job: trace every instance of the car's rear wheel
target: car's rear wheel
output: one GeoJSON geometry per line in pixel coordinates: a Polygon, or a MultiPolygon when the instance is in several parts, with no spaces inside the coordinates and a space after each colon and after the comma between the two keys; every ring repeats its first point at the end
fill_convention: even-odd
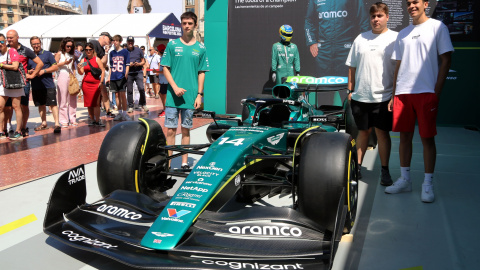
{"type": "Polygon", "coordinates": [[[167,169],[166,152],[157,148],[165,145],[165,138],[160,126],[149,121],[150,125],[132,121],[128,121],[115,125],[106,135],[99,151],[97,167],[97,179],[100,192],[104,196],[118,189],[137,192],[145,194],[155,199],[160,200],[164,197],[163,192],[166,177],[159,174],[167,169]],[[155,164],[158,166],[152,166],[147,164],[155,164]]]}
{"type": "Polygon", "coordinates": [[[339,133],[318,133],[305,138],[301,148],[300,161],[299,165],[298,200],[299,211],[317,223],[326,230],[333,232],[335,227],[337,210],[342,191],[345,190],[345,198],[344,205],[347,206],[347,215],[345,223],[344,233],[349,233],[354,224],[356,215],[358,190],[356,171],[356,155],[355,142],[349,134],[339,133]]]}

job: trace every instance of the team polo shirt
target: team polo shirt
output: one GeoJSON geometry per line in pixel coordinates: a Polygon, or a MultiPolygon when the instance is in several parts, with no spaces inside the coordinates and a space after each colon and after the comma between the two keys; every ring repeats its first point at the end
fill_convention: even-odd
{"type": "Polygon", "coordinates": [[[118,50],[120,51],[112,50],[110,53],[110,59],[109,57],[111,69],[110,80],[120,80],[124,78],[125,77],[126,67],[130,65],[130,53],[125,49],[118,50]]]}
{"type": "MultiPolygon", "coordinates": [[[[143,51],[141,49],[134,46],[132,51],[126,50],[129,52],[130,56],[130,62],[135,63],[140,63],[141,61],[144,57],[143,51]]],[[[129,70],[129,73],[137,73],[141,71],[142,71],[143,66],[135,66],[135,67],[131,66],[129,70]]]]}
{"type": "MultiPolygon", "coordinates": [[[[33,89],[44,88],[55,88],[55,84],[51,73],[46,73],[41,76],[37,77],[36,77],[31,80],[31,84],[33,89]]],[[[57,64],[53,54],[48,51],[42,50],[36,55],[40,58],[44,65],[42,69],[46,69],[52,66],[57,64]]],[[[30,69],[35,69],[36,65],[36,63],[31,59],[28,60],[28,65],[30,69]]]]}
{"type": "Polygon", "coordinates": [[[162,66],[170,67],[170,71],[174,80],[178,87],[185,89],[186,93],[180,97],[176,96],[172,88],[169,84],[168,86],[166,106],[187,109],[194,109],[194,102],[198,94],[198,75],[200,71],[209,71],[209,65],[205,46],[197,41],[195,44],[189,46],[182,43],[180,38],[168,43],[161,61],[162,66]]]}
{"type": "Polygon", "coordinates": [[[19,55],[19,62],[23,65],[25,72],[27,72],[28,60],[31,59],[33,59],[32,60],[36,58],[36,54],[31,49],[24,46],[20,43],[19,42],[20,47],[17,50],[17,51],[19,55]]]}

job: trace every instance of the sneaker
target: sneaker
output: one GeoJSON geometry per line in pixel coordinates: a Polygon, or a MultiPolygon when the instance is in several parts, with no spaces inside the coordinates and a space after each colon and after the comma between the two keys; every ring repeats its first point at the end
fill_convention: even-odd
{"type": "Polygon", "coordinates": [[[21,133],[22,132],[19,132],[15,131],[14,134],[13,134],[9,136],[10,140],[18,140],[23,138],[23,137],[21,133]]]}
{"type": "Polygon", "coordinates": [[[118,109],[117,105],[114,105],[113,108],[114,110],[118,110],[118,109]]]}
{"type": "Polygon", "coordinates": [[[145,105],[142,106],[144,112],[149,112],[149,110],[147,106],[145,105]]]}
{"type": "Polygon", "coordinates": [[[0,134],[0,141],[2,139],[6,139],[7,138],[6,133],[2,132],[0,134]]]}
{"type": "Polygon", "coordinates": [[[134,109],[130,107],[127,111],[127,113],[133,113],[134,109]]]}
{"type": "Polygon", "coordinates": [[[183,163],[181,167],[181,169],[185,170],[189,170],[190,168],[190,167],[187,163],[183,163]]]}
{"type": "Polygon", "coordinates": [[[8,132],[9,136],[12,136],[14,133],[15,132],[11,129],[10,128],[8,132]]]}
{"type": "Polygon", "coordinates": [[[123,118],[124,121],[133,121],[131,117],[129,115],[125,115],[123,118]]]}
{"type": "Polygon", "coordinates": [[[384,186],[391,186],[393,183],[393,181],[390,174],[388,170],[381,169],[381,179],[380,184],[384,186]]]}
{"type": "Polygon", "coordinates": [[[90,121],[92,120],[88,121],[88,126],[93,126],[97,123],[94,121],[90,121]]]}
{"type": "Polygon", "coordinates": [[[422,189],[421,198],[422,202],[429,203],[433,202],[435,198],[434,193],[433,185],[423,184],[422,185],[422,189]]]}
{"type": "Polygon", "coordinates": [[[106,116],[110,118],[114,118],[115,117],[115,113],[114,115],[111,111],[108,111],[106,115],[106,116]]]}
{"type": "Polygon", "coordinates": [[[113,120],[116,121],[121,121],[125,119],[123,117],[122,114],[117,114],[113,120]]]}
{"type": "Polygon", "coordinates": [[[163,111],[157,116],[163,118],[165,117],[165,111],[163,111]]]}
{"type": "Polygon", "coordinates": [[[408,181],[403,178],[404,177],[399,177],[392,185],[385,188],[385,193],[391,194],[395,194],[403,192],[411,192],[412,190],[412,185],[411,181],[408,181]]]}
{"type": "Polygon", "coordinates": [[[94,125],[100,127],[105,127],[105,125],[106,124],[102,123],[103,122],[99,120],[98,122],[94,122],[94,125]]]}
{"type": "Polygon", "coordinates": [[[29,128],[27,127],[21,130],[21,132],[23,137],[25,137],[29,136],[29,128]]]}
{"type": "Polygon", "coordinates": [[[159,95],[155,95],[155,99],[159,99],[161,97],[159,95]]]}

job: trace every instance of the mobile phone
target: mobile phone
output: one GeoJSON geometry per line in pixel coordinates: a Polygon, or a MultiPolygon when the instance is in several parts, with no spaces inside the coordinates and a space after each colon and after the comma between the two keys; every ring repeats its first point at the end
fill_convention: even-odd
{"type": "Polygon", "coordinates": [[[89,63],[86,62],[84,62],[80,64],[83,68],[85,66],[89,63]]]}

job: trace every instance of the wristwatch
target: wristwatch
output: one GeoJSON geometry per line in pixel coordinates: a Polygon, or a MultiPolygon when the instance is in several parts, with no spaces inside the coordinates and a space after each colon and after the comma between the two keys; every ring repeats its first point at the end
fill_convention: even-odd
{"type": "Polygon", "coordinates": [[[198,93],[198,95],[203,96],[204,96],[204,93],[198,93]]]}

